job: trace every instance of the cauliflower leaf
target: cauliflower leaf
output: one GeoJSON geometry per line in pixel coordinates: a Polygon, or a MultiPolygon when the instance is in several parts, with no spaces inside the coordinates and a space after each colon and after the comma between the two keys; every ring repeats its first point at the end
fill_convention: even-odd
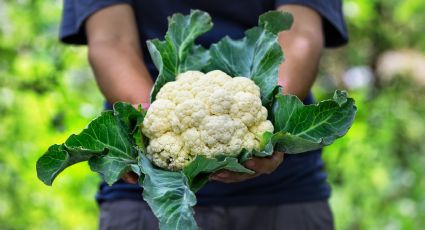
{"type": "Polygon", "coordinates": [[[279,94],[277,95],[272,114],[275,127],[275,133],[272,138],[276,150],[291,154],[299,153],[319,149],[325,146],[332,144],[336,139],[345,135],[353,123],[356,111],[356,107],[352,98],[348,98],[346,92],[337,90],[334,95],[333,99],[321,101],[317,104],[309,105],[304,105],[296,96],[279,94]]]}
{"type": "Polygon", "coordinates": [[[245,173],[251,174],[254,173],[253,171],[248,169],[241,165],[236,157],[222,155],[211,158],[206,157],[201,155],[199,155],[186,167],[182,170],[187,177],[189,181],[192,191],[196,192],[206,184],[208,180],[208,178],[211,174],[220,170],[228,170],[236,172],[245,173]]]}
{"type": "Polygon", "coordinates": [[[293,19],[291,14],[277,11],[271,11],[261,15],[258,22],[259,26],[246,30],[244,38],[237,40],[225,37],[217,43],[212,45],[208,51],[202,47],[194,44],[194,40],[199,36],[211,29],[212,26],[211,19],[208,14],[194,9],[187,17],[180,14],[174,14],[169,20],[169,27],[163,42],[157,39],[149,40],[147,43],[150,54],[159,72],[159,74],[151,94],[151,103],[155,100],[160,88],[170,81],[174,81],[177,75],[188,70],[201,70],[205,71],[216,70],[221,70],[233,77],[241,76],[249,78],[255,82],[260,88],[262,104],[269,105],[273,99],[274,92],[277,86],[278,74],[278,66],[283,61],[284,57],[282,50],[277,40],[277,34],[281,31],[289,29],[291,27],[293,19]]]}
{"type": "Polygon", "coordinates": [[[46,184],[51,185],[56,176],[66,168],[76,163],[88,160],[91,170],[100,173],[108,184],[112,184],[120,178],[123,173],[130,170],[130,165],[136,163],[138,154],[135,147],[135,139],[133,135],[136,129],[143,120],[142,113],[133,108],[129,103],[116,103],[114,106],[114,111],[106,111],[92,121],[80,134],[72,135],[62,145],[53,145],[37,162],[37,173],[39,178],[46,184]]]}
{"type": "Polygon", "coordinates": [[[164,84],[170,81],[174,81],[177,75],[188,70],[201,70],[206,64],[209,58],[208,53],[202,46],[194,44],[195,39],[212,28],[212,24],[211,19],[208,13],[197,10],[192,10],[188,16],[183,15],[178,13],[169,18],[168,26],[168,30],[165,36],[165,41],[160,41],[159,39],[147,40],[147,46],[153,61],[159,72],[157,79],[151,92],[151,102],[155,100],[156,95],[164,84]]]}
{"type": "Polygon", "coordinates": [[[188,230],[194,230],[198,229],[194,216],[194,212],[193,207],[196,203],[196,197],[194,193],[190,188],[189,182],[185,174],[181,171],[173,172],[155,168],[147,157],[141,152],[138,164],[143,175],[139,180],[139,184],[144,188],[143,193],[144,200],[148,203],[156,217],[158,218],[160,227],[161,230],[174,230],[178,225],[188,230]]]}

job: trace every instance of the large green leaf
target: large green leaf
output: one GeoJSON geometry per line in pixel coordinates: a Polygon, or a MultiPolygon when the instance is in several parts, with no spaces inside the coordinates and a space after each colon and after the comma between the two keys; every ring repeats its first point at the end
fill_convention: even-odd
{"type": "Polygon", "coordinates": [[[163,230],[170,230],[181,229],[194,230],[199,229],[194,218],[194,212],[193,207],[196,203],[196,199],[195,195],[190,188],[188,180],[183,171],[174,172],[155,168],[147,157],[142,153],[140,154],[139,163],[140,170],[144,176],[139,180],[139,184],[144,188],[143,193],[144,200],[148,203],[156,217],[159,219],[160,229],[163,230]]]}
{"type": "Polygon", "coordinates": [[[175,14],[169,19],[168,30],[165,36],[165,40],[161,41],[157,39],[147,41],[147,45],[153,61],[159,72],[159,74],[151,93],[151,102],[155,100],[156,95],[164,84],[170,81],[174,81],[177,75],[188,70],[201,70],[206,64],[208,60],[208,53],[203,47],[194,44],[195,39],[212,28],[212,24],[210,16],[205,12],[197,10],[192,10],[190,15],[186,16],[179,14],[175,14]]]}
{"type": "Polygon", "coordinates": [[[285,29],[289,29],[292,23],[292,15],[285,13],[276,11],[272,11],[261,15],[259,22],[259,27],[255,27],[245,32],[246,37],[240,40],[234,40],[228,37],[224,38],[217,43],[212,45],[210,49],[210,63],[207,69],[210,70],[219,69],[234,77],[237,76],[243,76],[252,79],[260,88],[263,106],[269,104],[273,98],[273,92],[276,87],[278,80],[278,66],[283,60],[283,52],[277,40],[277,33],[285,29]]]}
{"type": "Polygon", "coordinates": [[[37,173],[38,178],[46,184],[51,185],[58,174],[68,167],[79,162],[86,161],[95,156],[103,156],[108,152],[103,150],[97,151],[88,151],[84,149],[78,149],[68,148],[63,145],[52,145],[44,155],[38,160],[36,165],[37,173]]]}
{"type": "Polygon", "coordinates": [[[143,120],[142,113],[133,108],[130,104],[124,103],[116,103],[114,106],[114,111],[108,111],[104,112],[90,123],[79,135],[72,135],[61,145],[54,145],[37,161],[37,170],[39,178],[47,184],[51,184],[56,176],[67,167],[71,165],[79,162],[88,160],[90,166],[93,171],[100,173],[108,184],[112,184],[121,177],[123,173],[130,170],[130,165],[137,162],[137,154],[133,133],[138,125],[143,120]]]}
{"type": "Polygon", "coordinates": [[[207,181],[210,174],[224,169],[236,172],[247,173],[255,173],[246,168],[239,163],[237,158],[226,156],[218,156],[215,158],[208,158],[204,156],[197,156],[183,171],[175,172],[155,168],[144,154],[140,153],[139,169],[133,167],[133,171],[142,176],[139,182],[144,189],[143,196],[148,203],[155,215],[159,220],[161,230],[175,229],[177,225],[182,229],[198,229],[193,216],[194,212],[192,207],[196,204],[196,198],[194,193],[204,186],[207,181]]]}
{"type": "Polygon", "coordinates": [[[290,154],[304,152],[317,149],[330,144],[336,139],[343,136],[351,126],[356,112],[353,98],[348,98],[346,93],[342,91],[336,91],[332,100],[326,100],[314,105],[305,105],[295,96],[278,94],[273,109],[273,121],[276,132],[272,137],[272,141],[275,145],[275,150],[281,151],[290,154]]]}
{"type": "Polygon", "coordinates": [[[195,192],[202,188],[208,180],[209,176],[213,173],[224,169],[236,172],[246,173],[250,174],[254,172],[246,168],[237,161],[239,160],[235,157],[225,156],[218,156],[214,158],[208,158],[204,156],[199,155],[187,166],[183,170],[189,181],[189,184],[193,192],[195,192]]]}

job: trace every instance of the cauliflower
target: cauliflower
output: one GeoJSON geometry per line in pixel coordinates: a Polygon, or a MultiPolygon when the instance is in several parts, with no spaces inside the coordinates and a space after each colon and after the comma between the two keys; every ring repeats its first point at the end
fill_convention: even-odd
{"type": "Polygon", "coordinates": [[[242,149],[253,150],[259,150],[259,139],[264,132],[273,132],[273,124],[267,120],[267,109],[261,103],[259,87],[251,80],[245,77],[231,77],[218,69],[205,74],[198,71],[188,71],[177,76],[176,81],[165,84],[158,93],[156,99],[151,105],[143,122],[142,131],[150,140],[147,150],[147,155],[157,166],[171,170],[180,170],[189,163],[198,155],[203,155],[207,157],[213,157],[219,155],[237,156],[242,149]]]}

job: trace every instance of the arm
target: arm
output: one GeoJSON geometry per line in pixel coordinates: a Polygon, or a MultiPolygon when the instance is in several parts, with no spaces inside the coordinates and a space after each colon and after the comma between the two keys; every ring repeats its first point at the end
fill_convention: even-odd
{"type": "Polygon", "coordinates": [[[98,11],[89,17],[86,22],[86,32],[88,40],[88,57],[99,87],[102,93],[111,104],[118,101],[123,101],[135,104],[145,103],[149,102],[149,96],[153,83],[149,73],[143,61],[134,13],[130,6],[125,4],[117,4],[98,11]]]}
{"type": "MultiPolygon", "coordinates": [[[[300,5],[286,5],[278,8],[281,10],[288,11],[294,15],[294,23],[290,31],[282,32],[279,36],[279,42],[285,52],[286,59],[284,63],[279,66],[279,84],[284,87],[284,93],[295,95],[302,99],[305,98],[314,82],[317,71],[322,50],[324,46],[324,36],[322,30],[321,18],[319,14],[311,9],[300,5]]],[[[254,175],[224,171],[212,175],[211,179],[227,183],[238,182],[244,181],[263,174],[270,174],[282,163],[284,154],[276,152],[271,157],[265,158],[254,158],[246,162],[245,166],[256,172],[254,175]]]]}
{"type": "MultiPolygon", "coordinates": [[[[98,11],[88,18],[86,22],[86,31],[88,42],[88,59],[95,75],[98,86],[108,102],[112,103],[120,101],[128,102],[134,104],[148,103],[150,93],[153,83],[149,73],[143,61],[134,13],[130,6],[123,4],[117,4],[98,11]]],[[[130,173],[123,174],[123,179],[131,183],[137,183],[137,175],[130,173]]]]}
{"type": "Polygon", "coordinates": [[[285,53],[286,59],[279,67],[279,84],[283,86],[284,92],[286,94],[292,94],[297,96],[302,99],[306,97],[312,86],[316,77],[322,51],[324,47],[324,38],[321,18],[319,14],[310,8],[298,5],[285,5],[278,8],[278,9],[292,13],[294,17],[294,23],[292,27],[289,31],[285,31],[279,34],[279,42],[285,53]]]}

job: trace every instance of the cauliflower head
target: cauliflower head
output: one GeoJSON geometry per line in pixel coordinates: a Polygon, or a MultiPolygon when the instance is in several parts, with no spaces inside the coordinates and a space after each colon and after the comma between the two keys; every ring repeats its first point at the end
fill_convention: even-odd
{"type": "Polygon", "coordinates": [[[198,71],[188,71],[177,76],[175,81],[166,83],[158,93],[156,99],[151,105],[146,114],[142,127],[142,133],[150,139],[147,149],[147,155],[157,166],[171,170],[181,170],[198,155],[203,155],[207,157],[213,157],[219,155],[226,155],[237,156],[242,149],[253,150],[259,150],[259,140],[264,132],[273,132],[273,125],[267,118],[267,109],[261,103],[259,87],[251,80],[245,77],[232,77],[221,71],[215,70],[204,74],[198,71]]]}

